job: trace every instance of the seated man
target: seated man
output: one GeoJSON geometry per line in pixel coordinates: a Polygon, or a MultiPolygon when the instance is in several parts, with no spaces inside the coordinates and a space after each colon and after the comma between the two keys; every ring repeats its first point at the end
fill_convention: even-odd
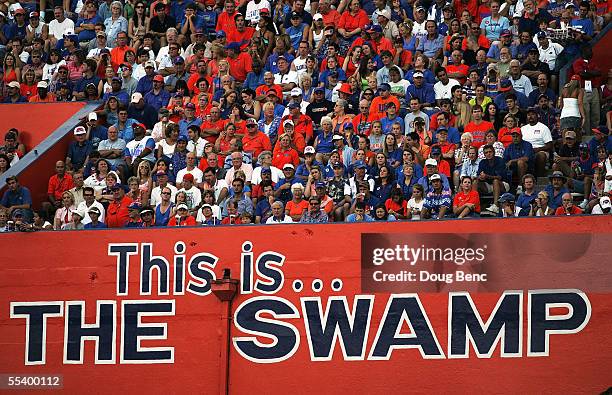
{"type": "Polygon", "coordinates": [[[421,214],[421,218],[426,219],[442,219],[451,208],[452,204],[450,190],[443,188],[442,180],[440,174],[434,173],[429,178],[432,188],[426,195],[421,214]]]}
{"type": "Polygon", "coordinates": [[[573,204],[573,199],[571,193],[567,192],[562,195],[562,205],[556,209],[555,214],[557,216],[567,215],[568,216],[575,215],[579,215],[583,213],[581,209],[573,204]]]}
{"type": "Polygon", "coordinates": [[[497,215],[504,218],[509,217],[518,217],[521,211],[521,207],[516,206],[516,201],[514,195],[510,193],[505,193],[499,198],[499,202],[501,206],[501,210],[497,215]]]}
{"type": "Polygon", "coordinates": [[[518,128],[514,128],[511,133],[512,139],[512,143],[504,151],[504,155],[503,159],[508,169],[512,172],[513,176],[516,175],[519,181],[523,179],[524,175],[533,171],[533,168],[535,156],[531,143],[522,140],[521,130],[518,128]]]}
{"type": "Polygon", "coordinates": [[[493,193],[493,203],[486,210],[497,215],[500,209],[497,204],[500,194],[509,191],[509,184],[507,181],[507,170],[503,160],[500,158],[494,155],[494,149],[492,145],[486,145],[483,150],[486,158],[480,162],[478,172],[478,191],[482,194],[489,193],[493,193]]]}

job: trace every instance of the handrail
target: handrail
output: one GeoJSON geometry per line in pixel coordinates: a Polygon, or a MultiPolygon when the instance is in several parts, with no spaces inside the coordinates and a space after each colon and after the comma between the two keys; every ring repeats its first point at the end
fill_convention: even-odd
{"type": "Polygon", "coordinates": [[[6,186],[6,179],[10,176],[18,175],[22,172],[46,152],[50,149],[68,134],[71,133],[76,126],[83,123],[82,119],[86,119],[88,114],[96,110],[102,103],[98,101],[93,102],[89,102],[61,125],[51,134],[35,147],[24,155],[16,164],[12,166],[4,173],[0,177],[0,191],[6,186]],[[75,122],[75,116],[78,121],[75,122]]]}

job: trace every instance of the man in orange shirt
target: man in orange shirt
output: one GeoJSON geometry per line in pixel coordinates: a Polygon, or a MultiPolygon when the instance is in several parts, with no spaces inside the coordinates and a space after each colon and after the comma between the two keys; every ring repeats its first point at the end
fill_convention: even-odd
{"type": "Polygon", "coordinates": [[[240,82],[244,82],[246,78],[247,73],[252,72],[251,56],[248,54],[240,50],[240,43],[236,42],[231,42],[226,45],[227,53],[227,60],[230,66],[230,73],[236,80],[240,82]]]}
{"type": "Polygon", "coordinates": [[[214,144],[219,135],[223,129],[225,122],[220,116],[221,113],[219,107],[213,106],[210,110],[210,118],[203,121],[201,128],[201,136],[210,142],[214,144]]]}
{"type": "Polygon", "coordinates": [[[228,32],[236,29],[236,25],[234,20],[236,13],[236,6],[233,0],[226,0],[224,10],[219,16],[217,20],[216,29],[217,32],[222,31],[228,32]]]}
{"type": "Polygon", "coordinates": [[[283,125],[285,120],[289,119],[293,121],[294,129],[295,133],[300,135],[304,138],[305,142],[310,143],[314,136],[312,119],[307,115],[301,113],[300,104],[291,101],[287,107],[289,110],[289,115],[285,116],[281,121],[281,127],[279,131],[279,135],[283,133],[284,131],[283,125]]]}
{"type": "Polygon", "coordinates": [[[115,184],[112,188],[113,196],[114,200],[109,204],[106,215],[106,223],[109,228],[119,228],[124,227],[129,220],[129,212],[128,207],[134,201],[125,195],[127,188],[127,186],[120,184],[115,184]]]}
{"type": "Polygon", "coordinates": [[[228,43],[235,42],[241,43],[249,41],[253,36],[255,29],[251,27],[245,27],[245,18],[241,13],[236,13],[234,16],[235,29],[227,30],[226,38],[228,43]]]}
{"type": "Polygon", "coordinates": [[[483,114],[482,107],[477,105],[472,108],[472,121],[467,124],[464,129],[464,132],[468,132],[472,134],[473,138],[473,143],[471,144],[479,149],[485,142],[485,136],[486,132],[494,128],[493,123],[486,121],[482,119],[483,114]]]}
{"type": "MultiPolygon", "coordinates": [[[[61,207],[62,199],[62,194],[74,187],[72,174],[66,173],[65,163],[62,161],[58,161],[55,166],[56,174],[50,177],[48,184],[48,191],[47,193],[49,202],[55,207],[57,208],[61,207]]],[[[45,209],[49,210],[48,205],[45,209]]]]}
{"type": "Polygon", "coordinates": [[[56,96],[52,93],[48,93],[48,83],[45,81],[41,81],[37,83],[37,90],[38,94],[30,97],[29,102],[56,102],[56,96]]]}
{"type": "Polygon", "coordinates": [[[128,41],[128,37],[127,33],[122,31],[117,34],[116,41],[117,46],[111,50],[111,63],[115,72],[119,69],[120,64],[124,63],[125,53],[130,50],[135,53],[136,51],[132,48],[127,45],[128,41]]]}
{"type": "Polygon", "coordinates": [[[255,92],[256,100],[263,101],[271,91],[275,93],[278,98],[282,97],[282,88],[278,85],[274,84],[274,75],[271,71],[264,72],[264,84],[257,87],[255,92]]]}
{"type": "Polygon", "coordinates": [[[376,117],[376,119],[380,119],[386,116],[386,109],[388,103],[394,103],[396,106],[396,108],[400,108],[400,104],[398,98],[390,94],[391,88],[388,83],[382,83],[379,87],[380,96],[374,98],[370,106],[370,115],[376,117]]]}
{"type": "Polygon", "coordinates": [[[243,148],[243,152],[249,152],[252,154],[252,158],[257,158],[261,152],[266,151],[272,151],[271,143],[269,137],[258,129],[256,119],[250,118],[246,120],[245,126],[246,124],[247,134],[242,138],[243,148]]]}
{"type": "Polygon", "coordinates": [[[318,11],[323,17],[324,26],[338,26],[341,16],[336,10],[331,8],[329,0],[321,0],[319,3],[318,11]]]}

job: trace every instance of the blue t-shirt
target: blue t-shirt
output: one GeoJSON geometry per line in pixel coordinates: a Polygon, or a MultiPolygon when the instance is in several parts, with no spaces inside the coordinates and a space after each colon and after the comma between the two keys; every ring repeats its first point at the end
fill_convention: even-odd
{"type": "Polygon", "coordinates": [[[509,29],[510,25],[509,20],[503,16],[498,16],[498,21],[493,21],[491,15],[482,19],[480,26],[480,28],[485,30],[485,34],[487,38],[492,41],[500,39],[501,30],[509,29]]]}
{"type": "MultiPolygon", "coordinates": [[[[95,30],[83,30],[78,33],[78,38],[79,42],[86,42],[90,41],[96,37],[96,33],[95,30]]],[[[95,25],[97,23],[103,23],[102,19],[97,15],[92,18],[79,18],[76,23],[74,28],[79,27],[83,24],[91,24],[95,25]]]]}

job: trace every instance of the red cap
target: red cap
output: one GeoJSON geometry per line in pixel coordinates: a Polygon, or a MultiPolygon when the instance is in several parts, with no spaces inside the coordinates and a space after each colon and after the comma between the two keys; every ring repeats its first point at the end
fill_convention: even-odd
{"type": "Polygon", "coordinates": [[[186,173],[183,177],[183,181],[187,180],[193,182],[194,180],[194,176],[190,173],[186,173]]]}
{"type": "Polygon", "coordinates": [[[264,8],[260,10],[260,14],[265,13],[270,14],[270,12],[268,8],[264,8]]]}
{"type": "Polygon", "coordinates": [[[578,74],[574,74],[571,78],[571,80],[573,80],[580,81],[581,79],[579,75],[578,74]]]}
{"type": "Polygon", "coordinates": [[[352,94],[352,90],[350,84],[346,83],[343,83],[339,89],[338,88],[338,92],[341,92],[350,95],[352,94]]]}
{"type": "Polygon", "coordinates": [[[164,82],[164,77],[158,74],[154,76],[153,81],[162,82],[164,82]]]}

